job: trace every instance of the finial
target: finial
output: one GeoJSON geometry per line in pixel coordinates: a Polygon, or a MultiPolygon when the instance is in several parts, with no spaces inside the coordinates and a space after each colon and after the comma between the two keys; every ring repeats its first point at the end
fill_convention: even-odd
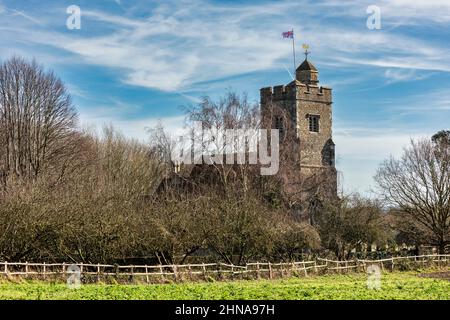
{"type": "Polygon", "coordinates": [[[308,51],[309,47],[309,45],[307,44],[303,44],[302,47],[305,51],[304,53],[305,55],[305,61],[306,59],[307,61],[308,55],[310,52],[308,51]]]}

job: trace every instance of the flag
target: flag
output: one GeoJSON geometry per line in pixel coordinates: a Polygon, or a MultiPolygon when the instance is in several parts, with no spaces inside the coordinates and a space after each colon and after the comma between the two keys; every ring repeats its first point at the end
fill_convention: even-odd
{"type": "Polygon", "coordinates": [[[282,34],[283,38],[289,38],[293,39],[294,35],[294,33],[292,29],[291,31],[283,32],[282,34]]]}

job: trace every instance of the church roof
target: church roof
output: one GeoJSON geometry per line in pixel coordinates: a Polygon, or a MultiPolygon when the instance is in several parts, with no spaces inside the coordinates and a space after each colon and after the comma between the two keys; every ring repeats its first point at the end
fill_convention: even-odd
{"type": "Polygon", "coordinates": [[[304,60],[302,64],[296,69],[299,71],[317,71],[316,67],[311,63],[307,60],[304,60]]]}

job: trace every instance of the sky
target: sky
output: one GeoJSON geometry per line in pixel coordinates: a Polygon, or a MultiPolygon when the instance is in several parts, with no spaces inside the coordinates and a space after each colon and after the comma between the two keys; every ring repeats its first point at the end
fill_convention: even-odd
{"type": "Polygon", "coordinates": [[[441,129],[450,129],[450,0],[361,0],[229,1],[207,0],[155,1],[133,0],[72,0],[68,1],[0,0],[0,62],[14,55],[36,60],[56,73],[67,85],[79,113],[80,125],[100,127],[111,123],[127,136],[147,140],[146,128],[155,126],[160,120],[171,133],[181,132],[184,117],[182,106],[194,104],[203,96],[217,98],[229,91],[248,94],[250,101],[259,102],[259,88],[290,83],[293,70],[292,43],[280,36],[282,32],[294,29],[298,64],[303,59],[301,45],[306,42],[310,47],[309,59],[319,70],[320,84],[333,88],[333,138],[336,144],[336,163],[342,188],[347,192],[376,193],[373,177],[380,163],[391,155],[398,158],[411,139],[427,138],[441,129]],[[81,8],[80,29],[69,29],[66,23],[71,14],[66,11],[72,4],[81,8]],[[373,12],[367,11],[369,6],[377,6],[380,10],[381,29],[368,28],[367,21],[373,12]]]}

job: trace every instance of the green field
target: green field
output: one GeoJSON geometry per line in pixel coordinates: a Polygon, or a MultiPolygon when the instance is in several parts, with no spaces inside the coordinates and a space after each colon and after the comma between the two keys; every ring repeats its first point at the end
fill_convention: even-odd
{"type": "Polygon", "coordinates": [[[84,285],[79,289],[68,289],[64,283],[48,283],[36,281],[26,281],[16,282],[6,281],[0,282],[0,299],[170,299],[295,299],[422,299],[450,299],[450,281],[440,279],[420,278],[416,272],[397,272],[382,274],[381,290],[371,290],[366,287],[366,278],[365,274],[330,275],[280,280],[266,280],[194,283],[147,285],[116,285],[96,284],[84,285]]]}

